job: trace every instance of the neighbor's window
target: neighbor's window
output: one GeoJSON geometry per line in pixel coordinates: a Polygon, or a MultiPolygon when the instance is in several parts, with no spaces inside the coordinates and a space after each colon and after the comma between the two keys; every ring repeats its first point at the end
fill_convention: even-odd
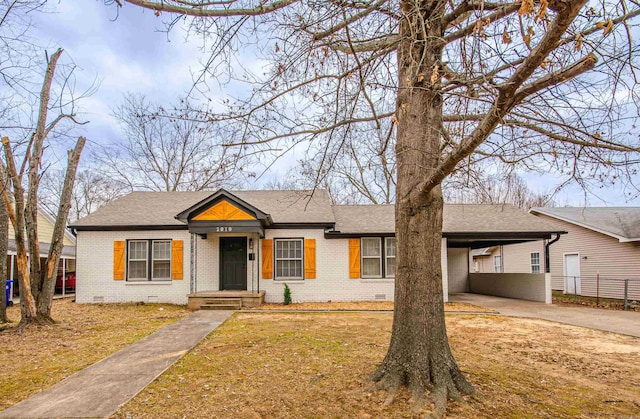
{"type": "Polygon", "coordinates": [[[396,265],[396,239],[388,236],[385,240],[385,250],[386,260],[385,258],[386,265],[385,269],[386,273],[386,277],[390,277],[391,278],[395,277],[396,265]]]}
{"type": "Polygon", "coordinates": [[[275,279],[289,279],[300,280],[304,279],[303,274],[303,239],[275,239],[275,279]]]}
{"type": "Polygon", "coordinates": [[[362,265],[362,278],[374,278],[382,276],[382,259],[381,238],[361,238],[361,249],[362,257],[361,261],[362,265]]]}
{"type": "Polygon", "coordinates": [[[171,240],[128,240],[127,261],[127,280],[132,281],[159,280],[171,280],[171,240]]]}
{"type": "Polygon", "coordinates": [[[494,256],[494,269],[495,273],[501,273],[502,271],[502,263],[501,256],[494,256]]]}
{"type": "Polygon", "coordinates": [[[132,241],[134,240],[128,242],[128,273],[128,280],[146,280],[148,271],[148,241],[132,241]]]}
{"type": "Polygon", "coordinates": [[[532,252],[531,255],[531,273],[536,274],[540,273],[541,271],[540,258],[540,253],[538,252],[532,252]]]}

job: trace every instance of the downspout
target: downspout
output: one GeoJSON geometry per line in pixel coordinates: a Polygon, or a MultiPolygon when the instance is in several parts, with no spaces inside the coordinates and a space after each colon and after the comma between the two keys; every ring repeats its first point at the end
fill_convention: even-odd
{"type": "Polygon", "coordinates": [[[556,237],[552,240],[547,242],[545,245],[545,271],[546,273],[550,273],[550,253],[549,251],[550,245],[556,242],[560,239],[560,234],[556,232],[556,237]]]}

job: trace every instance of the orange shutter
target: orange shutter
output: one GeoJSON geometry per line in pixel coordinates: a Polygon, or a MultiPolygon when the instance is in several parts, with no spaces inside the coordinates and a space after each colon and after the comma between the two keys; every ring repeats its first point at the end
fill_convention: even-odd
{"type": "Polygon", "coordinates": [[[125,280],[125,241],[114,241],[114,265],[113,280],[125,280]]]}
{"type": "Polygon", "coordinates": [[[262,279],[273,279],[273,239],[263,239],[262,242],[262,279]]]}
{"type": "Polygon", "coordinates": [[[172,240],[172,280],[183,280],[183,240],[172,240]]]}
{"type": "Polygon", "coordinates": [[[349,277],[353,279],[354,278],[360,278],[360,239],[354,238],[349,240],[349,277]]]}
{"type": "Polygon", "coordinates": [[[304,239],[304,255],[305,275],[305,279],[316,279],[316,239],[304,239]]]}

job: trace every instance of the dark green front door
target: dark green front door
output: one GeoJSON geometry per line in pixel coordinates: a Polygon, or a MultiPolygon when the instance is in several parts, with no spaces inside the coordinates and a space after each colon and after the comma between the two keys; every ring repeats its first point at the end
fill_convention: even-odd
{"type": "Polygon", "coordinates": [[[247,290],[247,241],[246,237],[220,237],[220,290],[247,290]]]}

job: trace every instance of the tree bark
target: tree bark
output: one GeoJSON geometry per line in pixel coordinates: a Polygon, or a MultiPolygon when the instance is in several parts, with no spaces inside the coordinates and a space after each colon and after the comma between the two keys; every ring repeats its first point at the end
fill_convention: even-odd
{"type": "MultiPolygon", "coordinates": [[[[38,191],[40,179],[40,170],[44,147],[44,143],[47,133],[47,118],[52,84],[55,73],[57,62],[63,51],[62,48],[53,53],[48,61],[42,88],[40,93],[38,118],[32,147],[31,155],[27,157],[29,161],[28,180],[28,189],[24,215],[25,219],[30,263],[31,291],[36,301],[40,300],[40,295],[43,291],[43,267],[41,263],[37,223],[38,211],[38,191]]],[[[44,318],[45,323],[51,319],[44,318]]]]}
{"type": "Polygon", "coordinates": [[[83,136],[79,138],[74,149],[68,152],[68,163],[58,211],[50,244],[50,248],[45,268],[42,272],[42,287],[37,299],[37,309],[38,317],[49,322],[53,322],[51,315],[51,310],[57,272],[57,268],[59,264],[64,242],[64,233],[71,204],[71,199],[79,161],[86,140],[83,136]]]}
{"type": "Polygon", "coordinates": [[[395,284],[395,307],[391,343],[386,357],[372,377],[378,383],[373,387],[389,390],[389,404],[396,390],[404,385],[412,392],[415,410],[420,410],[427,401],[426,390],[430,390],[430,399],[435,405],[433,413],[436,417],[445,414],[447,399],[473,393],[473,388],[462,375],[451,353],[445,328],[441,262],[442,220],[443,206],[442,190],[439,184],[426,193],[416,195],[415,186],[439,166],[441,152],[442,100],[439,71],[441,65],[444,3],[436,1],[413,2],[402,0],[403,17],[400,29],[400,42],[398,50],[399,88],[396,107],[397,131],[396,155],[398,168],[396,213],[397,265],[395,284]],[[423,27],[424,32],[414,30],[423,27]]]}
{"type": "Polygon", "coordinates": [[[11,221],[14,229],[16,248],[16,259],[18,278],[20,285],[20,293],[21,315],[20,328],[31,323],[38,322],[36,306],[35,300],[31,291],[30,273],[26,247],[24,210],[25,206],[24,197],[24,190],[21,182],[23,178],[18,174],[10,143],[8,137],[3,137],[2,142],[4,149],[7,165],[6,169],[13,188],[14,202],[9,197],[8,191],[4,190],[2,194],[5,207],[11,221]]]}

